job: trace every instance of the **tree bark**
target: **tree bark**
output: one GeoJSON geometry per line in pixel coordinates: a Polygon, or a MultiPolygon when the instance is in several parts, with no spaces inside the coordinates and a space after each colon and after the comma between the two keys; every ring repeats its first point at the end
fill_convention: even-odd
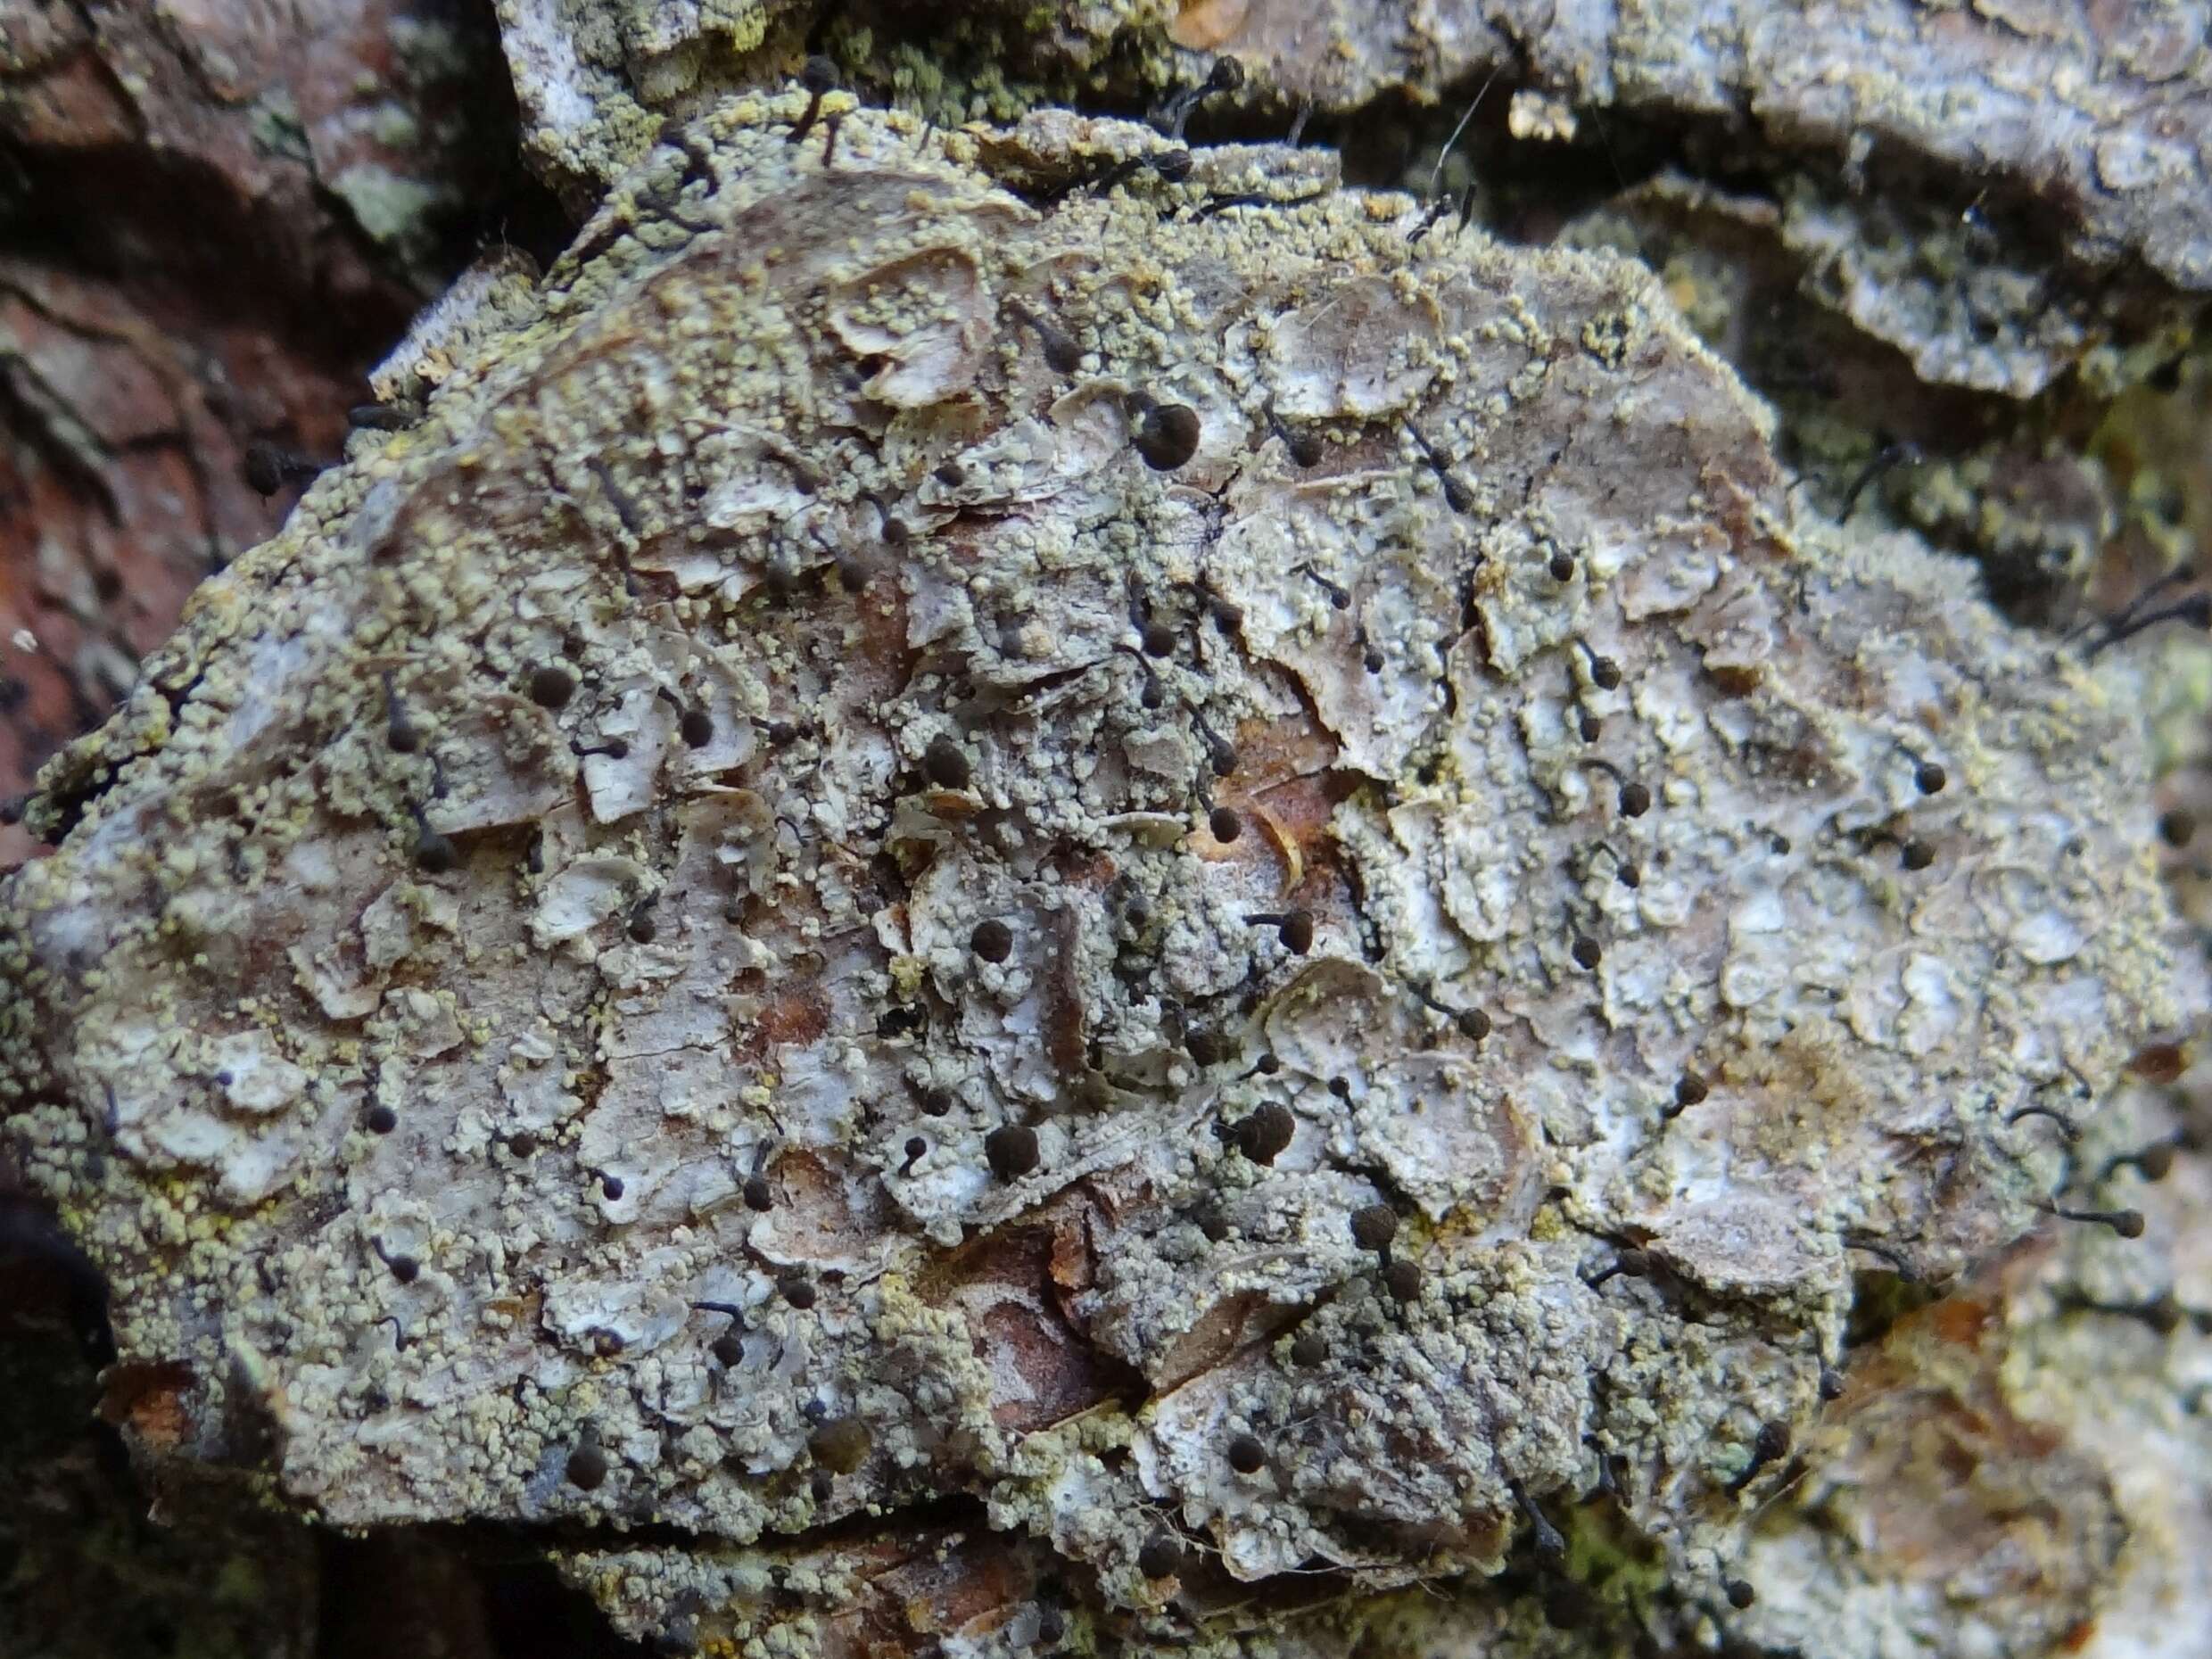
{"type": "Polygon", "coordinates": [[[2202,1021],[2208,669],[2191,549],[2208,522],[2200,291],[2212,284],[2202,19],[1716,7],[1589,33],[1498,7],[643,5],[569,0],[403,8],[357,0],[287,13],[29,6],[0,18],[12,243],[0,256],[0,765],[29,796],[0,904],[0,1363],[14,1379],[0,1648],[35,1655],[960,1651],[1388,1653],[2197,1654],[2208,1641],[2202,1021]]]}

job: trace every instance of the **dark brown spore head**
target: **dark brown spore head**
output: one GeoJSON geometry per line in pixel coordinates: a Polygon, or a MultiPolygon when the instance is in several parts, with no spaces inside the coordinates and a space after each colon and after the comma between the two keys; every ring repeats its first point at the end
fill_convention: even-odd
{"type": "Polygon", "coordinates": [[[1486,1012],[1479,1008],[1462,1011],[1456,1018],[1456,1024],[1460,1033],[1470,1040],[1478,1043],[1487,1038],[1492,1030],[1491,1020],[1486,1012]]]}
{"type": "Polygon", "coordinates": [[[600,1176],[600,1185],[603,1196],[607,1201],[617,1201],[621,1200],[626,1189],[624,1181],[617,1176],[606,1174],[600,1176]]]}
{"type": "Polygon", "coordinates": [[[995,964],[1006,962],[1012,953],[1013,938],[1011,928],[1003,920],[992,917],[978,923],[971,932],[970,945],[975,955],[984,962],[995,964]]]}
{"type": "Polygon", "coordinates": [[[1276,1157],[1289,1147],[1294,1138],[1296,1125],[1294,1115],[1283,1105],[1273,1102],[1262,1104],[1234,1127],[1232,1143],[1249,1160],[1263,1166],[1271,1165],[1276,1157]]]}
{"type": "Polygon", "coordinates": [[[565,1472],[567,1482],[582,1490],[595,1490],[604,1483],[610,1467],[606,1453],[595,1441],[586,1440],[575,1446],[571,1451],[565,1464],[565,1472]]]}
{"type": "Polygon", "coordinates": [[[1055,332],[1043,338],[1043,349],[1047,365],[1053,372],[1063,375],[1071,375],[1082,368],[1083,349],[1072,337],[1061,332],[1055,332]]]}
{"type": "Polygon", "coordinates": [[[248,444],[243,457],[243,475],[249,487],[265,499],[291,484],[303,483],[314,477],[319,469],[315,464],[273,443],[258,442],[248,444]]]}
{"type": "Polygon", "coordinates": [[[1756,1591],[1750,1583],[1741,1579],[1727,1581],[1725,1593],[1730,1606],[1738,1611],[1747,1610],[1756,1602],[1756,1591]]]}
{"type": "Polygon", "coordinates": [[[1305,1368],[1317,1367],[1326,1360],[1328,1350],[1326,1342],[1318,1333],[1309,1331],[1301,1331],[1292,1341],[1290,1356],[1293,1364],[1305,1368]]]}
{"type": "Polygon", "coordinates": [[[534,669],[529,677],[527,687],[529,697],[533,703],[547,709],[558,709],[568,701],[576,686],[575,677],[570,671],[557,664],[546,664],[534,669]]]}
{"type": "Polygon", "coordinates": [[[812,54],[805,60],[801,77],[802,87],[811,94],[820,95],[836,88],[838,81],[838,70],[836,62],[825,54],[812,54]]]}
{"type": "Polygon", "coordinates": [[[1398,1215],[1386,1203],[1377,1203],[1363,1207],[1352,1212],[1349,1220],[1350,1235],[1359,1248],[1372,1251],[1381,1251],[1388,1249],[1396,1237],[1399,1224],[1398,1215]]]}
{"type": "Polygon", "coordinates": [[[697,749],[705,747],[713,740],[714,726],[710,715],[702,708],[691,707],[684,710],[679,720],[679,734],[687,747],[697,749]]]}
{"type": "Polygon", "coordinates": [[[1901,848],[1900,856],[1902,867],[1908,871],[1921,871],[1930,867],[1936,860],[1936,852],[1931,845],[1922,840],[1913,839],[1904,843],[1901,848]]]}
{"type": "Polygon", "coordinates": [[[1618,664],[1609,656],[1597,656],[1591,658],[1589,664],[1590,679],[1599,689],[1610,690],[1618,688],[1622,680],[1622,673],[1618,664]]]}
{"type": "Polygon", "coordinates": [[[1163,1532],[1155,1532],[1140,1549],[1137,1558],[1138,1570],[1146,1579],[1157,1581],[1174,1577],[1182,1570],[1184,1552],[1179,1541],[1163,1532]]]}
{"type": "Polygon", "coordinates": [[[968,756],[960,745],[947,735],[940,734],[929,744],[924,757],[924,771],[930,783],[941,789],[964,790],[970,785],[972,771],[968,756]]]}
{"type": "Polygon", "coordinates": [[[1016,305],[1016,315],[1028,324],[1037,337],[1046,365],[1053,373],[1065,376],[1073,374],[1081,368],[1083,350],[1077,341],[1051,320],[1023,306],[1016,305]]]}
{"type": "Polygon", "coordinates": [[[1234,842],[1241,834],[1242,824],[1240,815],[1233,809],[1224,806],[1215,806],[1209,813],[1209,830],[1215,839],[1225,844],[1234,842]]]}
{"type": "Polygon", "coordinates": [[[1182,404],[1153,404],[1145,410],[1139,422],[1133,440],[1141,457],[1154,471],[1174,471],[1187,463],[1196,452],[1201,434],[1201,425],[1196,411],[1182,404]]]}
{"type": "Polygon", "coordinates": [[[1174,652],[1176,638],[1174,630],[1165,623],[1155,621],[1146,623],[1142,631],[1142,648],[1146,655],[1157,658],[1165,658],[1174,652]]]}
{"type": "Polygon", "coordinates": [[[714,1359],[726,1369],[736,1368],[744,1359],[744,1344],[741,1337],[734,1333],[726,1333],[715,1339],[710,1346],[710,1352],[714,1359]]]}
{"type": "Polygon", "coordinates": [[[458,862],[458,850],[450,838],[425,826],[419,829],[413,850],[413,861],[417,868],[429,874],[442,874],[453,871],[458,862]]]}
{"type": "Polygon", "coordinates": [[[420,1264],[414,1257],[405,1254],[392,1256],[388,1260],[387,1265],[394,1278],[403,1284],[412,1283],[419,1276],[420,1264]]]}
{"type": "Polygon", "coordinates": [[[1915,769],[1915,784],[1919,792],[1925,795],[1937,794],[1946,787],[1947,772],[1941,764],[1934,762],[1921,762],[1915,769]]]}
{"type": "Polygon", "coordinates": [[[380,1135],[391,1134],[396,1127],[398,1121],[396,1112],[390,1106],[380,1103],[370,1108],[366,1115],[365,1123],[368,1131],[380,1135]]]}
{"type": "Polygon", "coordinates": [[[747,1208],[757,1213],[765,1213],[772,1209],[773,1199],[772,1188],[766,1177],[757,1174],[747,1177],[742,1186],[742,1197],[747,1208]]]}
{"type": "Polygon", "coordinates": [[[1248,1433],[1239,1433],[1230,1440],[1226,1453],[1226,1459],[1230,1466],[1237,1474],[1249,1476],[1257,1473],[1267,1465],[1266,1448],[1257,1436],[1248,1433]]]}
{"type": "Polygon", "coordinates": [[[348,411],[348,423],[351,427],[390,432],[402,430],[417,417],[407,409],[386,403],[367,403],[351,406],[348,411]]]}
{"type": "Polygon", "coordinates": [[[1572,555],[1562,549],[1554,552],[1550,557],[1548,565],[1548,573],[1554,582],[1564,583],[1572,580],[1575,571],[1575,561],[1572,555]]]}
{"type": "Polygon", "coordinates": [[[986,1136],[985,1147],[986,1160],[994,1175],[1002,1182],[1011,1182],[1036,1170],[1040,1160],[1039,1141],[1036,1130],[1025,1125],[1003,1125],[986,1136]]]}
{"type": "Polygon", "coordinates": [[[1423,1275],[1420,1268],[1411,1261],[1399,1259],[1386,1265],[1382,1275],[1384,1288],[1393,1300],[1400,1303],[1408,1303],[1418,1300],[1422,1291],[1423,1275]]]}
{"type": "Polygon", "coordinates": [[[867,1458],[872,1445],[872,1435],[867,1424],[861,1419],[850,1416],[828,1420],[814,1430],[809,1439],[809,1452],[817,1465],[837,1475],[853,1474],[867,1458]]]}
{"type": "Polygon", "coordinates": [[[1649,810],[1652,805],[1652,796],[1647,787],[1638,781],[1632,780],[1622,785],[1619,792],[1619,807],[1623,815],[1630,818],[1640,817],[1649,810]]]}
{"type": "Polygon", "coordinates": [[[508,1138],[507,1143],[510,1155],[519,1159],[531,1157],[536,1150],[538,1143],[536,1135],[527,1129],[517,1131],[508,1138]]]}
{"type": "Polygon", "coordinates": [[[1678,1108],[1687,1108],[1699,1104],[1707,1098],[1709,1092],[1708,1085],[1702,1076],[1693,1071],[1685,1071],[1678,1079],[1674,1088],[1674,1099],[1678,1108]]]}
{"type": "Polygon", "coordinates": [[[802,1273],[792,1272],[783,1275],[778,1281],[778,1292],[785,1302],[794,1308],[803,1311],[814,1307],[817,1298],[817,1290],[813,1281],[802,1273]]]}
{"type": "Polygon", "coordinates": [[[2158,832],[2161,838],[2168,846],[2177,849],[2184,847],[2193,839],[2198,826],[2194,814],[2185,809],[2175,808],[2166,813],[2158,820],[2158,832]]]}
{"type": "Polygon", "coordinates": [[[1587,936],[1579,935],[1574,937],[1571,948],[1572,958],[1577,966],[1586,971],[1594,971],[1602,962],[1602,949],[1597,942],[1587,936]]]}
{"type": "Polygon", "coordinates": [[[1303,956],[1311,951],[1315,937],[1315,923],[1311,912],[1301,909],[1284,913],[1279,925],[1279,936],[1283,946],[1292,953],[1303,956]]]}

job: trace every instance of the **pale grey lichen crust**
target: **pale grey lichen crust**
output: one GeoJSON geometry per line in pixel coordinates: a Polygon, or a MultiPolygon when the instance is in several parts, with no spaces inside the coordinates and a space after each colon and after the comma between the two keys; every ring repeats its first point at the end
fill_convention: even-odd
{"type": "Polygon", "coordinates": [[[681,1528],[702,1545],[574,1563],[630,1624],[805,1652],[903,1581],[850,1540],[962,1534],[1000,1597],[936,1633],[948,1647],[1015,1642],[1041,1594],[1079,1608],[1081,1641],[1267,1641],[1266,1607],[1494,1572],[1600,1490],[1681,1608],[1713,1605],[1760,1488],[1734,1490],[1762,1425],[1807,1423],[1858,1275],[1943,1278],[2025,1231],[2057,1175],[2050,1135],[2018,1110],[2101,1095],[2142,1040],[2196,1006],[2153,867],[2135,688],[2002,624],[1957,563],[1796,514],[1756,405],[1629,262],[1427,234],[1405,197],[1309,194],[1271,151],[1202,153],[1184,185],[1115,163],[1159,145],[1143,129],[1052,116],[990,135],[857,112],[794,146],[796,95],[730,104],[631,174],[509,331],[482,335],[407,433],[364,434],[275,539],[210,587],[116,720],[55,763],[34,814],[68,837],[4,888],[5,1081],[26,1163],[111,1276],[126,1361],[182,1367],[186,1457],[254,1461],[288,1503],[344,1525],[472,1518],[681,1528]],[[1241,1151],[1234,1127],[1273,1103],[1293,1132],[1270,1164],[1241,1151]],[[1391,1279],[1347,1218],[1376,1203],[1398,1214],[1391,1279]],[[1163,406],[1195,415],[1188,457],[1139,441],[1163,406]],[[1034,1169],[986,1150],[1008,1125],[1034,1135],[1034,1169]],[[1144,1545],[1175,1534],[1177,1571],[1148,1573],[1144,1545]]]}
{"type": "Polygon", "coordinates": [[[499,19],[531,148],[549,177],[586,193],[604,185],[641,153],[659,111],[688,112],[713,93],[741,90],[793,69],[808,30],[825,37],[863,83],[938,116],[1098,95],[1154,96],[1202,78],[1209,54],[1234,57],[1245,72],[1244,103],[1270,111],[1301,103],[1336,115],[1375,111],[1401,88],[1426,100],[1493,74],[1554,112],[1583,111],[1681,124],[1723,122],[1747,139],[1836,168],[1853,189],[1894,198],[1941,180],[2041,219],[2041,255],[2109,269],[2137,260],[2175,288],[2203,292],[2212,278],[2212,13],[2200,0],[2133,0],[2093,8],[1993,0],[1967,6],[1902,0],[1793,5],[1765,0],[1633,0],[1567,6],[1503,0],[977,0],[965,4],[810,5],[803,0],[500,0],[499,19]]]}

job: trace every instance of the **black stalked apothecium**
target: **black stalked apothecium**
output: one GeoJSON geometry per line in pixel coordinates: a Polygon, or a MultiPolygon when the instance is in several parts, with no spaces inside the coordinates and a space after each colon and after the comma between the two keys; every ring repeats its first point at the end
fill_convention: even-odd
{"type": "Polygon", "coordinates": [[[986,1135],[985,1143],[986,1158],[994,1175],[1003,1182],[1011,1182],[1036,1170],[1040,1161],[1039,1138],[1034,1129],[1025,1125],[1003,1125],[986,1135]]]}
{"type": "Polygon", "coordinates": [[[1148,403],[1138,419],[1132,438],[1140,457],[1155,471],[1176,471],[1195,455],[1203,432],[1197,412],[1186,405],[1173,403],[1148,403]]]}

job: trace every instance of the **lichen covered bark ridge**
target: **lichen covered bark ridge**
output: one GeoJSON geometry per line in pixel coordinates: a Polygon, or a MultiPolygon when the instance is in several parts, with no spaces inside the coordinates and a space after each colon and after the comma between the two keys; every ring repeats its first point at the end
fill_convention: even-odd
{"type": "Polygon", "coordinates": [[[1417,227],[1416,203],[1313,186],[1314,159],[1264,148],[1182,153],[1140,128],[1047,114],[993,135],[842,109],[793,143],[802,95],[738,101],[655,148],[532,297],[472,343],[411,429],[363,433],[274,540],[206,588],[114,722],[54,763],[32,814],[62,845],[4,889],[5,1077],[26,1164],[113,1281],[119,1348],[175,1395],[157,1452],[260,1471],[288,1504],[343,1525],[467,1519],[682,1530],[700,1548],[574,1558],[631,1625],[832,1649],[892,1590],[958,1609],[948,1641],[1034,1640],[1038,1597],[1140,1643],[1266,1633],[1298,1603],[1561,1559],[1578,1505],[1600,1495],[1650,1556],[1634,1594],[1674,1606],[1726,1605],[1756,1483],[1816,1409],[1857,1281],[1950,1276],[2026,1230],[2054,1182],[2049,1111],[2077,1114],[2197,998],[2149,858],[2146,767],[2127,674],[2005,625],[1958,565],[1902,535],[1854,538],[1793,505],[1765,415],[1629,262],[1417,227]],[[948,1542],[926,1594],[876,1558],[903,1516],[948,1542]]]}

